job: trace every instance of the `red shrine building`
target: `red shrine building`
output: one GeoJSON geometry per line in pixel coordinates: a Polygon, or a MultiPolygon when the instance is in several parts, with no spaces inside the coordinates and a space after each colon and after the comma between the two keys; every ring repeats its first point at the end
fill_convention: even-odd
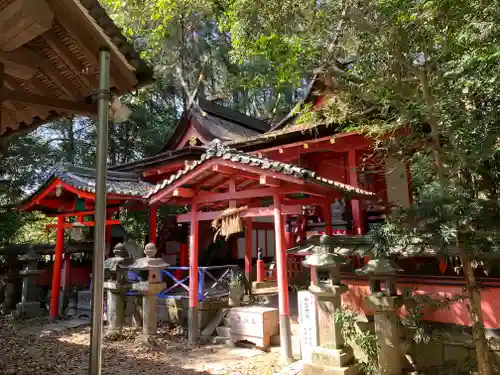
{"type": "MultiPolygon", "coordinates": [[[[334,235],[338,242],[338,251],[351,259],[351,270],[346,270],[343,277],[350,289],[343,297],[343,302],[354,309],[363,310],[363,296],[368,294],[368,281],[351,272],[368,260],[364,255],[371,244],[365,235],[374,225],[383,221],[393,205],[406,206],[412,203],[410,168],[391,155],[374,151],[374,141],[356,132],[340,132],[334,124],[309,124],[298,121],[300,115],[293,112],[276,125],[240,113],[199,97],[182,116],[174,132],[159,154],[130,163],[110,167],[108,178],[108,224],[110,229],[119,222],[119,210],[147,210],[149,214],[149,242],[156,242],[160,252],[169,264],[190,267],[190,308],[197,309],[198,266],[225,264],[240,264],[249,279],[254,274],[257,249],[261,249],[265,260],[276,262],[276,268],[268,272],[268,277],[276,279],[279,289],[280,322],[286,325],[294,311],[290,307],[288,286],[305,271],[301,265],[302,258],[286,254],[285,250],[313,234],[324,233],[334,235]],[[210,222],[225,213],[239,215],[245,224],[242,233],[222,240],[222,245],[214,247],[214,232],[210,222]],[[171,220],[158,221],[157,209],[167,205],[187,208],[171,220]],[[168,246],[173,241],[180,246],[168,246]]],[[[95,172],[87,168],[58,166],[49,180],[24,203],[23,210],[39,210],[58,219],[53,287],[59,285],[61,260],[64,250],[64,230],[74,226],[69,219],[91,227],[94,207],[95,172]]],[[[452,255],[446,259],[439,259],[429,250],[417,252],[401,248],[394,256],[405,271],[398,280],[401,289],[410,288],[416,293],[425,293],[443,297],[461,293],[464,278],[454,271],[458,258],[452,255]]],[[[499,327],[499,315],[494,312],[499,302],[494,296],[500,283],[493,270],[477,269],[477,275],[490,289],[483,293],[483,308],[486,327],[493,330],[499,327]]],[[[426,318],[439,323],[471,326],[466,304],[458,302],[450,310],[429,312],[426,318]]],[[[318,109],[329,97],[329,92],[322,77],[316,77],[302,101],[318,109]]],[[[51,315],[57,315],[57,302],[51,303],[51,315]]]]}

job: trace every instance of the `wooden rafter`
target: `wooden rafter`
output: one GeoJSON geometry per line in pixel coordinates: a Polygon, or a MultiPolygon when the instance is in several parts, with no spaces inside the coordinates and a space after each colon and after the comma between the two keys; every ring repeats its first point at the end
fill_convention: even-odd
{"type": "MultiPolygon", "coordinates": [[[[90,33],[96,41],[103,37],[91,24],[89,19],[84,22],[78,17],[79,13],[83,13],[76,3],[68,6],[68,2],[57,0],[47,0],[47,2],[58,19],[60,24],[77,44],[82,51],[90,61],[95,62],[97,67],[97,53],[87,40],[81,37],[75,30],[84,30],[90,33]]],[[[124,91],[126,87],[132,87],[136,85],[129,71],[126,75],[119,68],[120,64],[116,64],[116,53],[111,52],[110,68],[117,80],[112,80],[112,82],[120,91],[124,91]]]]}
{"type": "Polygon", "coordinates": [[[52,98],[45,96],[16,91],[11,89],[3,88],[1,90],[1,94],[5,99],[21,103],[27,103],[52,108],[56,108],[62,110],[66,110],[87,115],[97,113],[97,106],[93,104],[89,104],[82,101],[78,102],[64,99],[52,98]]]}
{"type": "Polygon", "coordinates": [[[47,44],[63,61],[74,74],[88,87],[97,87],[97,80],[92,78],[90,75],[88,76],[83,73],[86,69],[86,67],[69,49],[61,40],[55,33],[53,30],[49,30],[41,36],[47,44]]]}

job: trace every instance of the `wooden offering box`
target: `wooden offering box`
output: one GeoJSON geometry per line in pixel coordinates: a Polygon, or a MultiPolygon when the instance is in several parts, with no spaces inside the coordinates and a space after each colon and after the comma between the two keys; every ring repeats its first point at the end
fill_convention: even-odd
{"type": "Polygon", "coordinates": [[[267,349],[270,345],[271,341],[271,337],[277,334],[279,330],[279,318],[278,309],[258,306],[241,307],[231,308],[228,314],[230,328],[231,338],[233,342],[242,341],[248,341],[253,343],[260,348],[267,349]]]}

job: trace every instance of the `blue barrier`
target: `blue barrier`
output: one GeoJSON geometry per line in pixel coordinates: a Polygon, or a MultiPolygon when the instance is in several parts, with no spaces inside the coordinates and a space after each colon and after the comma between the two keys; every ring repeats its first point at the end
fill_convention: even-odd
{"type": "MultiPolygon", "coordinates": [[[[238,267],[234,265],[226,265],[224,266],[211,266],[198,268],[198,301],[204,301],[208,298],[215,298],[229,295],[229,280],[238,267]],[[207,288],[207,282],[211,283],[207,288]],[[217,272],[218,276],[214,276],[217,272]]],[[[165,298],[174,298],[176,299],[189,298],[189,282],[190,278],[189,271],[189,267],[172,266],[162,271],[163,281],[173,281],[173,284],[161,292],[157,294],[158,297],[165,298]],[[187,271],[188,276],[178,279],[173,271],[187,271]]],[[[129,270],[128,277],[128,281],[132,282],[143,281],[137,273],[129,270]]],[[[138,293],[133,291],[126,294],[129,295],[135,295],[138,293]]]]}

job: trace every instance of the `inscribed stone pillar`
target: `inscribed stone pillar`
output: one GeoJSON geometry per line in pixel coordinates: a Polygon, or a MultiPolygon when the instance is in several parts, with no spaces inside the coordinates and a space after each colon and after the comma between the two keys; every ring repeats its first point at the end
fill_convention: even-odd
{"type": "Polygon", "coordinates": [[[313,253],[302,263],[307,267],[311,267],[314,281],[309,288],[310,292],[316,296],[318,308],[318,328],[319,346],[312,351],[312,364],[304,363],[304,375],[328,374],[335,375],[354,375],[358,373],[358,368],[354,360],[352,347],[346,346],[340,326],[335,320],[335,314],[341,307],[341,295],[347,291],[347,286],[340,283],[340,266],[347,263],[344,257],[334,253],[332,247],[333,242],[331,236],[322,235],[319,240],[319,244],[314,244],[307,249],[313,253]]]}

